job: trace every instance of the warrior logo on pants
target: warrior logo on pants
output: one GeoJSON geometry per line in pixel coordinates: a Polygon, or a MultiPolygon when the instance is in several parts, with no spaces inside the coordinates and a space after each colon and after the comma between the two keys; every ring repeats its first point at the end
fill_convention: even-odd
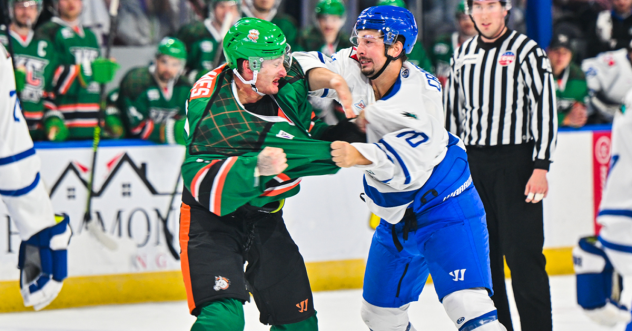
{"type": "Polygon", "coordinates": [[[224,290],[228,289],[230,285],[230,281],[226,278],[221,276],[216,276],[215,279],[215,283],[214,290],[217,291],[224,290]]]}

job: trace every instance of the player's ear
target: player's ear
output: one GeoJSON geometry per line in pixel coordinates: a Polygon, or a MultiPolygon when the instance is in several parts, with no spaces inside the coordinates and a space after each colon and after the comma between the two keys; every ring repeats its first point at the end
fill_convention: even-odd
{"type": "Polygon", "coordinates": [[[250,68],[250,64],[248,60],[243,60],[245,61],[241,61],[241,68],[240,73],[245,79],[250,80],[253,76],[253,72],[250,68]]]}

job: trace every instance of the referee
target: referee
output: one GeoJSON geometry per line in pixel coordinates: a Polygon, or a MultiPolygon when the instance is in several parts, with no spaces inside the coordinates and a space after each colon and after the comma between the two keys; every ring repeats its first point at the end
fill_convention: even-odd
{"type": "Polygon", "coordinates": [[[511,270],[513,289],[523,331],[552,331],[552,321],[549,280],[545,269],[546,261],[542,252],[544,239],[542,199],[546,196],[548,188],[546,177],[556,143],[557,119],[553,74],[546,54],[533,40],[505,26],[511,5],[510,1],[476,1],[468,0],[466,10],[474,22],[480,35],[463,43],[455,52],[451,62],[451,71],[445,94],[446,126],[449,131],[461,137],[467,147],[473,181],[481,197],[486,211],[489,234],[491,268],[494,294],[492,298],[497,308],[499,320],[509,331],[513,330],[506,291],[503,256],[511,270]]]}

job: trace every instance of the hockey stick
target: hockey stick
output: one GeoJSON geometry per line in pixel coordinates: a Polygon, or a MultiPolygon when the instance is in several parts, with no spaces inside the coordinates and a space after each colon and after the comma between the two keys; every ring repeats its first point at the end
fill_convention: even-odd
{"type": "MultiPolygon", "coordinates": [[[[111,250],[116,250],[118,246],[116,242],[105,233],[103,228],[99,227],[92,219],[91,208],[95,170],[96,166],[97,152],[101,136],[101,122],[103,121],[105,100],[106,95],[105,90],[105,84],[100,84],[100,99],[101,103],[99,112],[97,125],[94,130],[93,141],[93,148],[92,163],[88,185],[88,193],[85,213],[83,221],[87,226],[89,232],[102,244],[107,248],[111,250]]],[[[110,52],[113,44],[117,19],[119,0],[111,0],[109,12],[110,14],[110,29],[105,54],[106,59],[110,59],[110,52]]]]}
{"type": "Polygon", "coordinates": [[[219,67],[223,54],[223,40],[226,34],[232,25],[233,18],[232,13],[228,12],[227,12],[224,18],[221,28],[220,34],[221,38],[219,41],[219,46],[216,52],[213,63],[213,68],[215,68],[219,67]]]}
{"type": "Polygon", "coordinates": [[[161,220],[163,224],[163,230],[168,249],[171,254],[175,260],[180,260],[180,256],[173,245],[173,235],[168,228],[168,220],[171,213],[172,207],[177,191],[181,177],[181,173],[178,171],[178,176],[173,190],[170,198],[168,207],[167,212],[165,218],[161,220]]]}

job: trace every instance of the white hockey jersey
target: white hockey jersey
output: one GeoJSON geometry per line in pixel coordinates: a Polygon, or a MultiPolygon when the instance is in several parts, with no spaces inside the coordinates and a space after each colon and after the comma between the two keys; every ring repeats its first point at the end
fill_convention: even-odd
{"type": "MultiPolygon", "coordinates": [[[[381,100],[375,100],[375,96],[369,79],[362,74],[355,48],[344,49],[333,55],[331,59],[317,52],[301,53],[292,53],[306,72],[312,68],[323,67],[341,75],[346,81],[353,95],[354,111],[358,113],[364,110],[368,122],[367,131],[368,144],[358,143],[352,144],[363,156],[372,161],[371,165],[357,167],[365,170],[365,192],[368,186],[393,199],[387,203],[377,202],[367,196],[366,202],[372,212],[390,223],[398,223],[403,217],[407,208],[413,201],[414,194],[425,184],[432,174],[434,167],[440,163],[446,155],[449,136],[443,125],[443,111],[441,85],[437,78],[409,62],[405,62],[394,86],[381,100]]],[[[330,89],[311,92],[315,96],[336,98],[336,93],[330,89]]],[[[458,144],[464,149],[462,142],[458,144]]]]}
{"type": "Polygon", "coordinates": [[[585,59],[582,63],[582,69],[585,73],[590,96],[590,106],[592,111],[598,111],[605,119],[612,120],[615,114],[623,103],[625,95],[632,87],[632,66],[626,49],[621,49],[616,51],[600,53],[596,58],[585,59]]]}
{"type": "Polygon", "coordinates": [[[0,44],[0,195],[18,229],[21,239],[26,240],[43,229],[56,224],[52,205],[39,174],[40,166],[40,161],[35,152],[31,138],[16,95],[12,62],[4,47],[0,44]]]}
{"type": "Polygon", "coordinates": [[[629,250],[628,254],[612,254],[613,252],[606,250],[616,269],[628,276],[632,276],[632,147],[632,88],[628,93],[626,99],[626,106],[627,110],[625,114],[617,114],[614,121],[612,135],[611,162],[609,174],[598,214],[598,221],[603,227],[599,235],[605,240],[613,244],[625,246],[629,250]],[[626,258],[614,256],[616,255],[627,255],[626,258]],[[618,262],[623,259],[625,263],[618,262]]]}

